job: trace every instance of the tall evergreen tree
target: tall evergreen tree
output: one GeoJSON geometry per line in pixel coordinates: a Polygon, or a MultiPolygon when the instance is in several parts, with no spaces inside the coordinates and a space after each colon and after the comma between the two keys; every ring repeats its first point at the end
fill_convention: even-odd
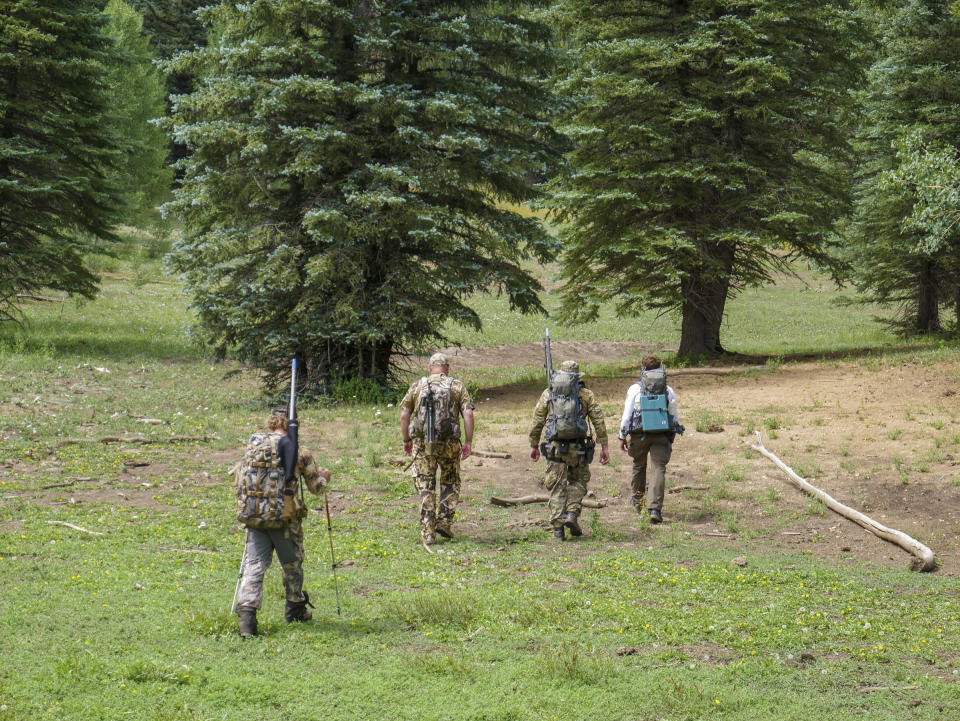
{"type": "Polygon", "coordinates": [[[183,165],[185,177],[172,208],[181,216],[188,233],[170,258],[192,292],[203,336],[221,353],[233,352],[265,369],[268,386],[280,382],[290,356],[300,357],[307,389],[320,392],[335,378],[388,379],[394,354],[444,339],[442,327],[448,320],[479,327],[481,321],[466,300],[475,291],[503,292],[520,311],[541,311],[538,282],[521,264],[530,256],[544,262],[555,253],[555,243],[538,222],[509,210],[509,204],[536,200],[542,191],[529,181],[529,172],[549,174],[558,161],[558,140],[545,118],[553,103],[541,80],[551,71],[550,29],[521,15],[525,2],[428,2],[405,0],[383,3],[312,0],[255,0],[242,4],[224,2],[203,12],[220,34],[219,43],[172,63],[172,69],[204,76],[196,92],[177,101],[172,124],[173,137],[195,149],[183,165]]]}
{"type": "Polygon", "coordinates": [[[92,298],[97,288],[97,278],[84,266],[83,257],[93,236],[108,238],[118,207],[117,196],[109,176],[116,157],[118,141],[106,116],[109,91],[105,84],[106,71],[115,58],[115,46],[103,32],[102,3],[91,0],[48,0],[42,3],[20,0],[4,3],[0,13],[0,318],[11,318],[18,294],[29,294],[46,287],[92,298]]]}
{"type": "MultiPolygon", "coordinates": [[[[150,38],[152,46],[160,58],[169,60],[181,53],[192,51],[206,44],[206,30],[196,12],[200,7],[210,4],[207,0],[129,0],[129,4],[144,17],[144,27],[150,38]]],[[[193,93],[195,79],[191,73],[184,71],[174,71],[166,74],[167,90],[169,94],[179,95],[193,93]]],[[[172,143],[169,149],[169,160],[172,164],[184,157],[189,150],[180,143],[172,143]]]]}
{"type": "Polygon", "coordinates": [[[165,78],[154,65],[155,56],[143,32],[143,21],[139,14],[123,0],[109,0],[104,11],[109,20],[105,31],[116,43],[118,56],[109,71],[110,107],[116,134],[125,140],[126,147],[116,171],[118,185],[122,188],[126,203],[125,222],[140,224],[146,223],[157,206],[169,196],[173,172],[165,165],[169,142],[166,133],[152,122],[166,113],[165,78]]]}
{"type": "Polygon", "coordinates": [[[955,303],[960,281],[954,259],[960,251],[960,242],[923,222],[912,222],[918,200],[917,183],[897,183],[896,178],[911,174],[916,177],[924,146],[931,143],[945,149],[960,148],[960,19],[950,13],[951,0],[909,0],[883,21],[880,47],[884,55],[870,68],[863,104],[863,122],[857,139],[865,160],[859,166],[856,194],[856,213],[849,232],[857,286],[866,299],[898,307],[904,327],[917,331],[936,331],[941,329],[940,305],[955,303]]]}
{"type": "Polygon", "coordinates": [[[845,0],[815,3],[798,0],[656,0],[639,2],[567,0],[558,13],[558,22],[577,45],[572,74],[563,87],[578,99],[569,117],[578,145],[570,157],[573,171],[560,185],[556,204],[569,219],[564,231],[565,310],[580,321],[595,318],[601,302],[613,300],[622,315],[649,308],[682,312],[680,355],[722,352],[720,333],[726,300],[743,287],[763,283],[791,260],[802,256],[837,272],[838,266],[831,253],[831,231],[835,220],[848,204],[848,182],[841,163],[850,157],[842,113],[851,106],[849,91],[861,75],[855,58],[862,38],[857,20],[845,0]]]}

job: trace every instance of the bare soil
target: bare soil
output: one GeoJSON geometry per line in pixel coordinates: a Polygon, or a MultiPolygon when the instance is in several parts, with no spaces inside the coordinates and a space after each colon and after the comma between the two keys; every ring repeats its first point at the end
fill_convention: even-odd
{"type": "MultiPolygon", "coordinates": [[[[452,368],[459,370],[482,368],[529,366],[542,369],[544,356],[543,346],[539,342],[495,346],[462,348],[452,347],[441,349],[450,359],[452,368]]],[[[557,341],[551,343],[551,354],[556,368],[562,360],[575,359],[582,363],[599,362],[612,362],[627,358],[635,358],[646,351],[658,353],[676,349],[663,346],[657,346],[636,342],[557,341]]],[[[415,367],[425,366],[430,357],[414,356],[410,363],[415,367]]]]}
{"type": "MultiPolygon", "coordinates": [[[[727,375],[677,374],[668,380],[677,392],[686,435],[676,441],[668,473],[663,525],[651,527],[639,520],[629,501],[630,458],[617,447],[616,436],[623,399],[631,378],[586,378],[607,409],[613,462],[605,468],[594,462],[591,490],[608,505],[598,512],[604,532],[617,532],[617,542],[641,547],[673,532],[702,537],[703,542],[728,548],[732,557],[779,549],[805,552],[843,564],[874,563],[891,566],[909,566],[910,555],[802,495],[770,461],[747,450],[755,428],[763,431],[766,446],[813,484],[883,524],[911,535],[931,547],[942,565],[938,573],[954,575],[960,562],[960,425],[958,369],[951,364],[930,364],[908,359],[896,366],[869,358],[796,363],[769,371],[727,375]],[[668,491],[682,486],[707,486],[707,490],[668,491]]],[[[475,448],[510,452],[510,460],[473,457],[463,463],[465,522],[460,523],[462,534],[483,537],[491,532],[484,522],[485,491],[493,487],[501,496],[522,495],[536,490],[545,465],[530,460],[526,434],[539,388],[520,386],[492,389],[478,399],[475,448]]],[[[463,349],[452,360],[453,370],[482,366],[537,364],[539,348],[519,346],[505,349],[463,349]]],[[[505,530],[525,535],[544,525],[545,506],[515,507],[505,530]]],[[[594,355],[563,351],[556,356],[609,361],[620,358],[625,344],[584,344],[594,355]],[[597,356],[608,345],[611,353],[597,356]]],[[[583,541],[590,542],[589,521],[583,541]]]]}

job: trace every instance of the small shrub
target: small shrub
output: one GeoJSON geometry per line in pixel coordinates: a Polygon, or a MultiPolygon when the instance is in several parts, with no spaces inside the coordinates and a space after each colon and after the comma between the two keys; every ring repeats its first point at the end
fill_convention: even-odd
{"type": "Polygon", "coordinates": [[[467,675],[474,672],[474,664],[460,654],[451,654],[425,653],[412,655],[408,664],[419,673],[427,673],[437,675],[467,675]]]}
{"type": "Polygon", "coordinates": [[[804,503],[804,512],[808,515],[826,516],[826,504],[819,498],[811,496],[807,496],[804,503]]]}
{"type": "Polygon", "coordinates": [[[205,609],[189,614],[186,621],[186,626],[196,633],[211,636],[221,636],[236,633],[236,619],[233,614],[211,609],[205,609]]]}
{"type": "Polygon", "coordinates": [[[720,524],[724,527],[731,533],[739,533],[741,529],[739,518],[735,512],[731,511],[725,511],[720,513],[719,520],[720,524]]]}
{"type": "Polygon", "coordinates": [[[543,649],[537,662],[545,676],[566,682],[573,681],[588,685],[596,684],[611,675],[613,670],[609,659],[593,650],[580,646],[577,642],[558,648],[543,649]]]}
{"type": "Polygon", "coordinates": [[[399,595],[392,598],[386,608],[388,615],[398,620],[418,625],[446,625],[460,627],[468,627],[480,614],[480,610],[472,600],[461,595],[432,591],[426,591],[399,595]]]}
{"type": "Polygon", "coordinates": [[[738,465],[727,464],[721,469],[720,480],[725,483],[728,482],[742,482],[744,479],[744,472],[738,465]]]}

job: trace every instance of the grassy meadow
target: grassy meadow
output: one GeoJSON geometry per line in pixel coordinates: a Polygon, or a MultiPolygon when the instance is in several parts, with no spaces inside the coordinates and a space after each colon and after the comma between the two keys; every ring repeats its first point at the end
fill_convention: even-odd
{"type": "MultiPolygon", "coordinates": [[[[960,589],[955,578],[868,566],[838,568],[804,553],[752,555],[746,568],[730,564],[730,551],[691,536],[677,523],[627,542],[595,512],[585,516],[592,538],[576,544],[553,544],[543,528],[515,524],[516,511],[485,504],[486,487],[461,507],[460,523],[470,531],[428,555],[418,543],[412,483],[399,472],[395,408],[385,405],[324,405],[301,410],[302,437],[334,475],[331,497],[342,614],[337,616],[325,523],[317,512],[306,519],[306,586],[316,607],[311,624],[285,625],[279,567],[268,572],[260,638],[240,640],[229,609],[242,547],[228,471],[265,409],[252,374],[231,362],[213,364],[187,333],[187,302],[175,282],[161,276],[155,258],[113,261],[96,302],[37,303],[25,308],[26,326],[0,328],[0,702],[0,721],[49,719],[238,720],[357,719],[599,721],[734,719],[939,719],[960,717],[960,589]]],[[[836,292],[808,278],[744,294],[732,303],[723,342],[741,352],[776,355],[856,350],[895,352],[900,342],[870,320],[871,309],[832,307],[836,292]]],[[[482,299],[485,333],[457,331],[464,344],[491,345],[538,340],[544,321],[511,317],[495,299],[482,299]]],[[[563,328],[563,339],[676,341],[676,319],[628,324],[606,316],[595,328],[563,328]]],[[[521,421],[509,408],[484,412],[477,430],[521,421]]],[[[941,343],[915,353],[944,354],[941,343]]]]}

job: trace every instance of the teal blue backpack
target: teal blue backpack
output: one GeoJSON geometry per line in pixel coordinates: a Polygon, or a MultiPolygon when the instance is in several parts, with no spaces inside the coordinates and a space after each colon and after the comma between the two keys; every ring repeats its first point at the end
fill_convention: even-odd
{"type": "Polygon", "coordinates": [[[642,371],[639,382],[642,389],[635,404],[630,429],[630,433],[641,432],[645,433],[656,432],[668,432],[671,426],[668,408],[666,374],[663,368],[642,371]]]}

